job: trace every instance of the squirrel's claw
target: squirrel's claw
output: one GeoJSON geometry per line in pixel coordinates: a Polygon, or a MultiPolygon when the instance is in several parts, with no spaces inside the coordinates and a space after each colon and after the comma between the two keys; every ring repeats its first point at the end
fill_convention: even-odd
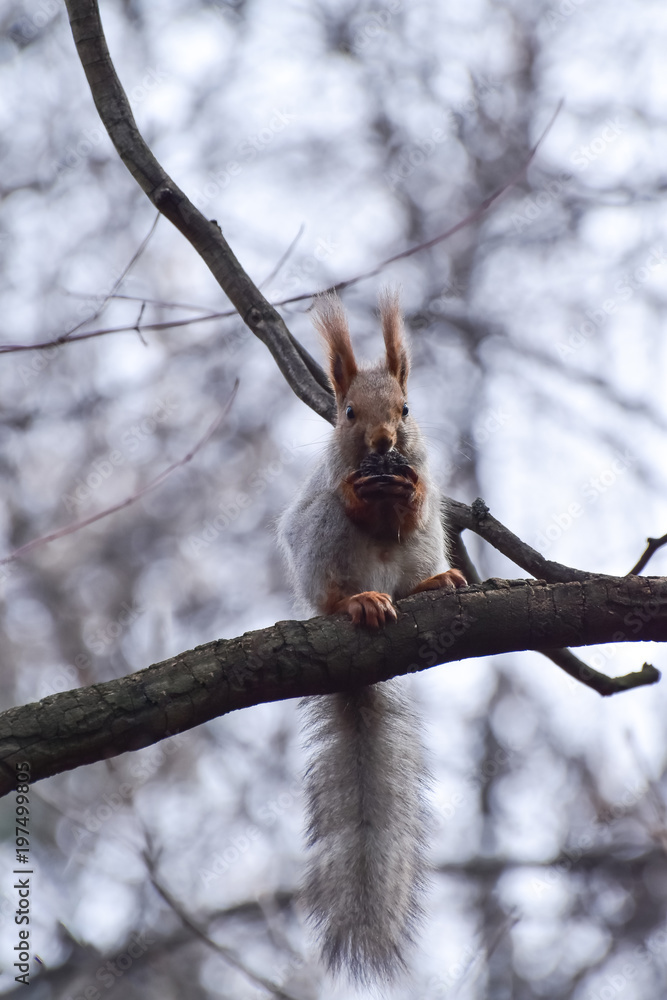
{"type": "Polygon", "coordinates": [[[467,581],[462,573],[456,569],[452,569],[428,578],[417,585],[412,592],[414,594],[429,590],[446,589],[454,589],[468,586],[467,581]]]}
{"type": "Polygon", "coordinates": [[[340,609],[348,613],[354,624],[364,625],[371,628],[378,628],[390,620],[397,621],[397,613],[388,594],[372,591],[355,594],[345,600],[345,606],[340,609]]]}

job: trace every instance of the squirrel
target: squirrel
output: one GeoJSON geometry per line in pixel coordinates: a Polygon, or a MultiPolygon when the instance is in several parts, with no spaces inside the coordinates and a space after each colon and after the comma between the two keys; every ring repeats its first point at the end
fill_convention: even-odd
{"type": "MultiPolygon", "coordinates": [[[[397,620],[395,601],[420,591],[467,586],[461,571],[445,568],[446,544],[439,493],[429,477],[425,444],[406,400],[409,365],[398,295],[385,291],[379,301],[386,356],[373,366],[357,366],[345,312],[336,295],[319,297],[313,319],[328,352],[330,381],[336,397],[337,421],[329,446],[278,524],[278,536],[299,602],[314,614],[346,613],[356,625],[376,629],[397,620]]],[[[333,974],[345,968],[353,979],[366,984],[390,980],[407,967],[405,956],[422,915],[422,899],[426,869],[426,786],[429,780],[423,754],[420,721],[398,679],[344,692],[305,699],[306,729],[313,755],[306,776],[310,862],[303,887],[304,906],[320,934],[323,960],[333,974]]]]}

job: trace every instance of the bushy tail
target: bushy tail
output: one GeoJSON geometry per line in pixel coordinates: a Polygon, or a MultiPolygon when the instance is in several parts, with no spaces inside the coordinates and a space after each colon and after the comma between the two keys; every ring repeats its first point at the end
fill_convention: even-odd
{"type": "Polygon", "coordinates": [[[306,778],[311,858],[304,888],[305,904],[321,935],[323,958],[332,972],[345,967],[355,979],[368,984],[379,979],[388,980],[405,967],[405,953],[421,915],[421,899],[425,878],[425,816],[424,790],[427,778],[420,735],[420,723],[399,680],[394,680],[351,692],[306,699],[307,729],[313,754],[306,778]]]}

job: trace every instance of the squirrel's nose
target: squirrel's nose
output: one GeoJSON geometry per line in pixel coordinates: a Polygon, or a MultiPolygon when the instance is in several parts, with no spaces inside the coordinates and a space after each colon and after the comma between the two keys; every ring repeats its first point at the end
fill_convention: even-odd
{"type": "Polygon", "coordinates": [[[381,455],[385,454],[394,446],[394,440],[384,429],[381,432],[373,436],[371,443],[371,449],[381,455]]]}

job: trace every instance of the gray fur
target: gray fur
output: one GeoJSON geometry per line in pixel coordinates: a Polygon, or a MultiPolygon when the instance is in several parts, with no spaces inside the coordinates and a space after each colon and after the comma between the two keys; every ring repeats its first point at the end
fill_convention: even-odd
{"type": "MultiPolygon", "coordinates": [[[[349,692],[305,700],[304,709],[311,760],[306,776],[310,861],[304,888],[305,905],[320,934],[324,960],[333,972],[346,968],[353,978],[366,983],[390,979],[406,967],[406,953],[421,913],[421,897],[425,879],[425,785],[428,780],[421,739],[420,724],[400,679],[349,692]]],[[[394,601],[409,594],[419,582],[446,569],[445,546],[438,492],[429,481],[424,443],[417,425],[409,415],[401,425],[397,446],[427,487],[419,526],[410,536],[388,543],[375,540],[348,519],[338,492],[340,481],[351,471],[349,442],[344,441],[345,425],[340,407],[339,423],[328,449],[278,524],[279,538],[297,598],[305,612],[322,613],[332,584],[340,585],[347,595],[372,590],[388,593],[394,601]]],[[[362,403],[381,412],[388,376],[384,368],[362,370],[352,385],[362,403]]]]}
{"type": "Polygon", "coordinates": [[[357,980],[369,984],[378,979],[388,980],[405,967],[405,953],[422,914],[421,897],[425,880],[425,808],[423,792],[426,776],[419,721],[408,701],[402,684],[396,680],[350,692],[308,699],[303,703],[312,758],[306,776],[311,856],[303,892],[305,905],[321,936],[323,958],[333,973],[345,968],[357,980]]]}

